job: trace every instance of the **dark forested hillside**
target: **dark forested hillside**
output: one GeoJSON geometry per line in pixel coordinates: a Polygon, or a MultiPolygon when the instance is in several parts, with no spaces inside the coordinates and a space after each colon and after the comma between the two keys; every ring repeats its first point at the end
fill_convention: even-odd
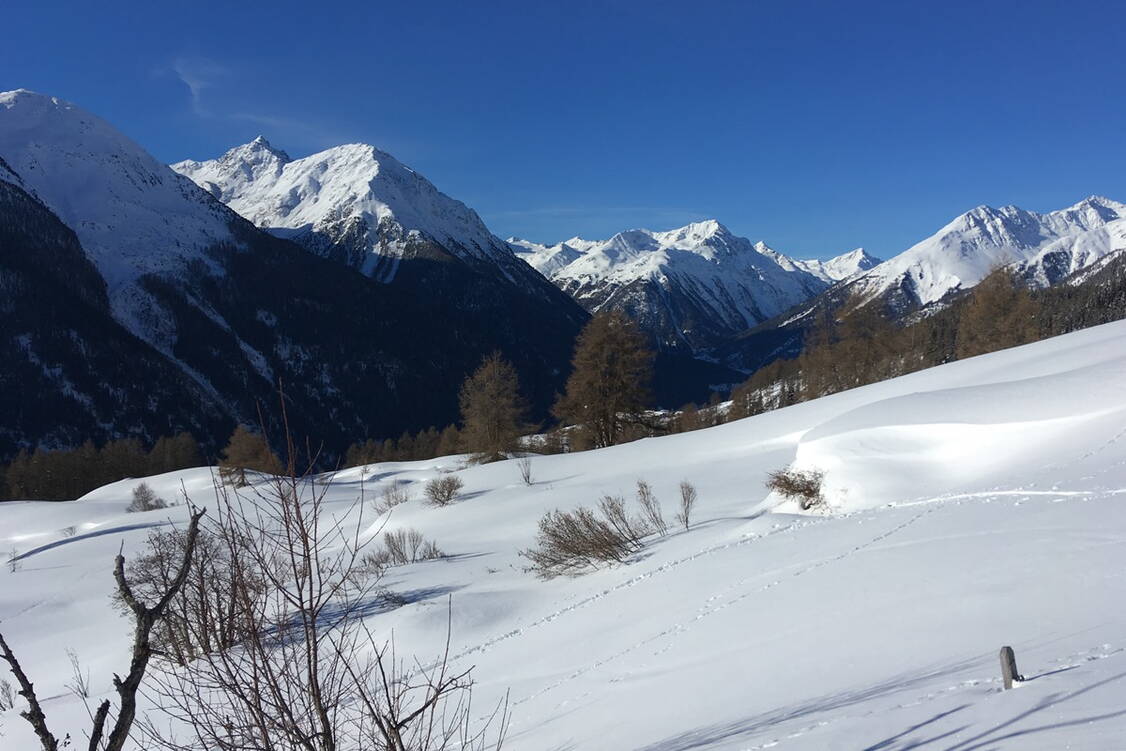
{"type": "Polygon", "coordinates": [[[11,183],[0,181],[0,432],[0,457],[10,457],[20,446],[74,447],[89,439],[135,436],[147,441],[183,430],[205,435],[224,430],[226,419],[214,400],[164,356],[126,330],[111,316],[103,280],[84,254],[73,232],[32,196],[11,183]]]}

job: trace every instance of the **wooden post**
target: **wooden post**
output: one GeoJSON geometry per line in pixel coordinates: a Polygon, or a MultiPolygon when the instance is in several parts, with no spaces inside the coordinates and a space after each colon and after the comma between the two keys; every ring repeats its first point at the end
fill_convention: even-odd
{"type": "Polygon", "coordinates": [[[1018,673],[1015,658],[1015,653],[1011,646],[1003,646],[1000,651],[1000,658],[1003,684],[1004,690],[1012,689],[1014,681],[1022,681],[1023,677],[1018,673]]]}

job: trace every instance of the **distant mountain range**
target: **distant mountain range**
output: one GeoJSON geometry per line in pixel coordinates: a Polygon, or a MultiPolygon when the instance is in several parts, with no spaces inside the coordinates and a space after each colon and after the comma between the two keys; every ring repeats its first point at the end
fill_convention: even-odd
{"type": "Polygon", "coordinates": [[[667,231],[629,230],[601,242],[576,238],[551,246],[494,236],[476,213],[388,154],[366,144],[349,144],[295,160],[260,137],[213,160],[163,165],[108,123],[64,100],[20,90],[0,94],[0,282],[7,294],[0,306],[0,408],[10,417],[0,425],[0,459],[22,446],[61,446],[128,435],[148,440],[183,428],[216,442],[238,421],[257,423],[259,405],[271,408],[277,381],[285,383],[293,425],[338,452],[350,441],[445,424],[457,418],[456,387],[484,355],[498,349],[516,364],[537,419],[543,419],[567,375],[574,338],[591,312],[618,308],[636,319],[659,348],[658,389],[662,406],[676,406],[743,379],[748,369],[800,347],[802,314],[827,301],[855,300],[903,317],[974,286],[997,264],[1011,264],[1034,285],[1052,285],[1098,267],[1126,247],[1126,205],[1098,196],[1049,214],[982,206],[962,215],[931,237],[883,263],[859,248],[826,261],[801,260],[735,235],[714,219],[667,231]]]}
{"type": "Polygon", "coordinates": [[[665,232],[634,230],[620,233],[605,241],[587,241],[577,237],[550,247],[515,238],[509,240],[517,253],[589,311],[618,309],[637,319],[662,347],[704,353],[743,331],[777,315],[826,290],[830,286],[875,266],[879,261],[859,249],[824,262],[795,260],[761,243],[736,236],[716,220],[708,220],[665,232]]]}
{"type": "MultiPolygon", "coordinates": [[[[259,407],[276,416],[276,384],[283,381],[290,404],[289,417],[298,434],[324,441],[330,456],[355,440],[446,424],[457,418],[457,386],[488,352],[500,350],[516,364],[537,419],[542,419],[566,376],[574,339],[588,314],[514,256],[503,241],[474,249],[404,227],[404,245],[395,249],[395,284],[382,284],[360,273],[377,268],[335,252],[315,253],[261,230],[190,181],[157,161],[106,122],[62,100],[22,90],[0,94],[0,185],[4,186],[5,243],[0,248],[0,275],[9,290],[0,328],[5,357],[0,373],[10,405],[0,433],[0,456],[22,446],[61,446],[128,435],[145,439],[187,428],[215,446],[237,421],[257,424],[259,407]]],[[[385,214],[376,228],[395,232],[396,220],[385,214]]],[[[431,200],[457,204],[433,190],[431,200]]]]}
{"type": "Polygon", "coordinates": [[[980,206],[958,217],[933,235],[891,259],[847,281],[845,285],[850,292],[867,301],[881,299],[891,310],[904,312],[941,302],[952,293],[972,288],[996,266],[1013,266],[1034,286],[1051,285],[1126,248],[1126,205],[1103,197],[1091,196],[1068,208],[1042,214],[1007,205],[999,209],[980,206]]]}

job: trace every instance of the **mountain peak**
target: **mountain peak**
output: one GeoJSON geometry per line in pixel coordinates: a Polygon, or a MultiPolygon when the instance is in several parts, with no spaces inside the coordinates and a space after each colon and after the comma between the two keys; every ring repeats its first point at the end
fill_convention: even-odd
{"type": "Polygon", "coordinates": [[[262,161],[262,159],[283,164],[289,163],[292,159],[285,151],[275,148],[263,135],[259,135],[250,142],[231,149],[219,159],[224,160],[262,161]]]}
{"type": "Polygon", "coordinates": [[[405,254],[418,252],[420,237],[428,240],[459,259],[490,262],[504,269],[517,268],[511,247],[491,234],[474,210],[441,192],[424,177],[373,145],[362,143],[342,144],[295,160],[260,137],[213,160],[203,162],[185,161],[171,166],[256,225],[325,253],[336,242],[348,243],[348,262],[368,274],[390,282],[405,254]]]}

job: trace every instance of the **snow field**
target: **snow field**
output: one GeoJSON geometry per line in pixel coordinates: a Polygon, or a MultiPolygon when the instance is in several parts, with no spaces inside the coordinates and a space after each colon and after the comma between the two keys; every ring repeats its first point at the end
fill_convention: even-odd
{"type": "MultiPolygon", "coordinates": [[[[330,510],[370,529],[414,527],[438,544],[450,558],[391,569],[386,583],[411,603],[371,617],[374,629],[394,637],[399,653],[433,658],[444,643],[448,597],[452,597],[454,667],[476,666],[475,705],[484,716],[507,691],[513,713],[508,749],[1001,749],[1119,748],[1126,727],[1126,321],[948,365],[714,428],[585,453],[533,458],[534,485],[525,486],[513,461],[463,469],[463,456],[356,468],[326,478],[330,510]],[[603,493],[632,496],[639,477],[651,483],[671,524],[681,479],[695,483],[700,496],[692,530],[655,539],[632,563],[544,583],[525,571],[518,551],[534,544],[536,522],[547,510],[595,504],[603,493]],[[825,470],[830,513],[800,514],[762,487],[766,473],[789,464],[825,470]],[[424,482],[452,469],[466,482],[460,501],[435,509],[421,503],[424,482]],[[390,483],[407,484],[415,498],[378,520],[371,504],[390,483]],[[1012,644],[1026,683],[1002,693],[997,651],[1012,644]],[[362,518],[354,502],[362,489],[368,501],[362,518]]],[[[0,503],[0,550],[19,549],[18,572],[0,569],[0,617],[5,636],[24,659],[56,727],[84,728],[86,711],[62,686],[70,678],[65,648],[77,650],[98,694],[110,694],[109,676],[127,662],[128,627],[109,606],[112,557],[124,542],[127,555],[143,542],[147,526],[184,519],[183,507],[140,514],[124,514],[135,479],[101,488],[75,503],[0,503]]],[[[211,471],[203,468],[146,479],[168,501],[183,487],[197,504],[211,503],[211,471]]],[[[0,748],[27,749],[35,740],[11,710],[1,716],[0,748]]]]}

